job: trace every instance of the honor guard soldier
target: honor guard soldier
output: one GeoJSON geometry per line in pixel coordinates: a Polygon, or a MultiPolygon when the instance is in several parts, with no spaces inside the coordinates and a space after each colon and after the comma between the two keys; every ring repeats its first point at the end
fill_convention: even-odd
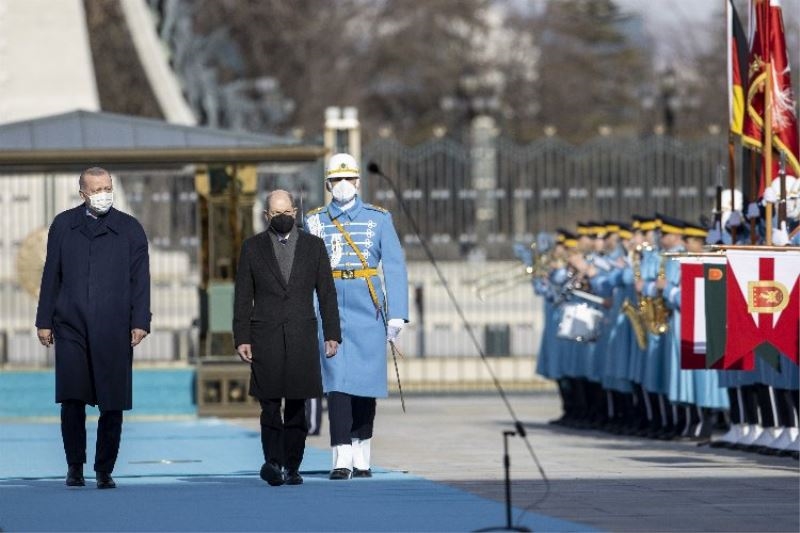
{"type": "Polygon", "coordinates": [[[395,341],[408,319],[408,278],[403,251],[389,212],[382,208],[363,202],[358,193],[360,186],[360,169],[355,159],[349,154],[342,153],[331,156],[326,170],[325,185],[334,198],[330,203],[308,212],[305,222],[308,232],[325,240],[337,291],[343,341],[336,357],[329,359],[322,356],[323,387],[327,397],[333,464],[330,479],[344,480],[354,477],[371,477],[370,457],[377,398],[388,397],[386,343],[395,341]],[[377,272],[380,266],[383,272],[383,284],[377,272]]]}

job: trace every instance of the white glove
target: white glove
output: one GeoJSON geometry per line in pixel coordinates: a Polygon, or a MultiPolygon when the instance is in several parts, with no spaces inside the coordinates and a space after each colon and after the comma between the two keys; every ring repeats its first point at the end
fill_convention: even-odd
{"type": "Polygon", "coordinates": [[[715,226],[713,229],[709,230],[708,234],[706,238],[706,244],[712,245],[722,243],[722,235],[719,229],[715,226]]]}
{"type": "Polygon", "coordinates": [[[742,223],[742,218],[741,214],[737,211],[732,211],[727,221],[726,226],[727,228],[740,226],[742,223]]]}
{"type": "Polygon", "coordinates": [[[387,323],[387,342],[392,342],[396,341],[400,333],[403,329],[405,325],[405,321],[402,319],[389,319],[387,323]]]}
{"type": "Polygon", "coordinates": [[[782,221],[780,229],[773,227],[772,230],[772,244],[776,246],[784,246],[789,244],[789,237],[786,224],[786,221],[782,221]]]}
{"type": "Polygon", "coordinates": [[[747,214],[747,218],[750,219],[759,218],[760,216],[760,211],[757,203],[756,202],[752,202],[748,205],[747,214]]]}
{"type": "Polygon", "coordinates": [[[771,187],[767,187],[764,192],[763,199],[763,204],[770,203],[776,203],[778,200],[776,191],[771,187]]]}

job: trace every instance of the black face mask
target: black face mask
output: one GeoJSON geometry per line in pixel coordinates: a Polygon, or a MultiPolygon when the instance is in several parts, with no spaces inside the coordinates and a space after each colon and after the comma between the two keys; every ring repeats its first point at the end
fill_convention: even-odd
{"type": "Polygon", "coordinates": [[[294,217],[284,214],[279,214],[279,215],[272,217],[270,221],[270,227],[274,229],[278,234],[284,235],[289,233],[295,225],[295,221],[294,217]]]}

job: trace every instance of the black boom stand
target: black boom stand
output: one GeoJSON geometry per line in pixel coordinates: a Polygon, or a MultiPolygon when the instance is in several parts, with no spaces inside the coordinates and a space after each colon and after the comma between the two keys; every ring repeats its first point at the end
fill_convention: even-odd
{"type": "Polygon", "coordinates": [[[429,261],[433,267],[454,308],[459,316],[468,336],[477,350],[492,380],[512,419],[516,431],[503,431],[504,442],[505,492],[506,515],[507,521],[505,527],[493,527],[476,530],[476,532],[503,531],[513,531],[528,532],[532,530],[512,524],[511,503],[510,462],[508,448],[508,437],[518,435],[524,440],[542,475],[546,488],[549,492],[549,482],[530,445],[526,438],[525,429],[512,408],[500,383],[488,362],[485,354],[473,330],[435,259],[414,218],[403,200],[403,196],[394,182],[387,175],[382,172],[376,163],[370,162],[368,166],[368,171],[381,177],[389,184],[401,209],[406,216],[413,230],[429,261]]]}
{"type": "MultiPolygon", "coordinates": [[[[507,531],[530,532],[531,530],[523,526],[514,526],[512,522],[512,513],[511,509],[512,505],[510,471],[510,456],[508,450],[508,437],[517,435],[515,431],[503,430],[504,454],[503,458],[505,478],[505,493],[506,525],[503,527],[489,527],[476,530],[476,533],[480,533],[498,531],[507,531]]],[[[524,436],[524,433],[519,436],[524,436]]]]}

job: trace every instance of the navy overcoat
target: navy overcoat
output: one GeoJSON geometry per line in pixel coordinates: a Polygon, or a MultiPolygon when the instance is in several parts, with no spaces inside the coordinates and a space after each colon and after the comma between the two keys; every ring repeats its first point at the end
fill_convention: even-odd
{"type": "Polygon", "coordinates": [[[36,328],[52,329],[55,343],[56,401],[78,400],[105,410],[127,410],[132,408],[132,363],[131,330],[135,328],[150,331],[150,284],[148,242],[141,224],[131,216],[113,208],[97,220],[87,215],[84,204],[56,215],[49,229],[46,260],[42,278],[36,321],[36,328]]]}

